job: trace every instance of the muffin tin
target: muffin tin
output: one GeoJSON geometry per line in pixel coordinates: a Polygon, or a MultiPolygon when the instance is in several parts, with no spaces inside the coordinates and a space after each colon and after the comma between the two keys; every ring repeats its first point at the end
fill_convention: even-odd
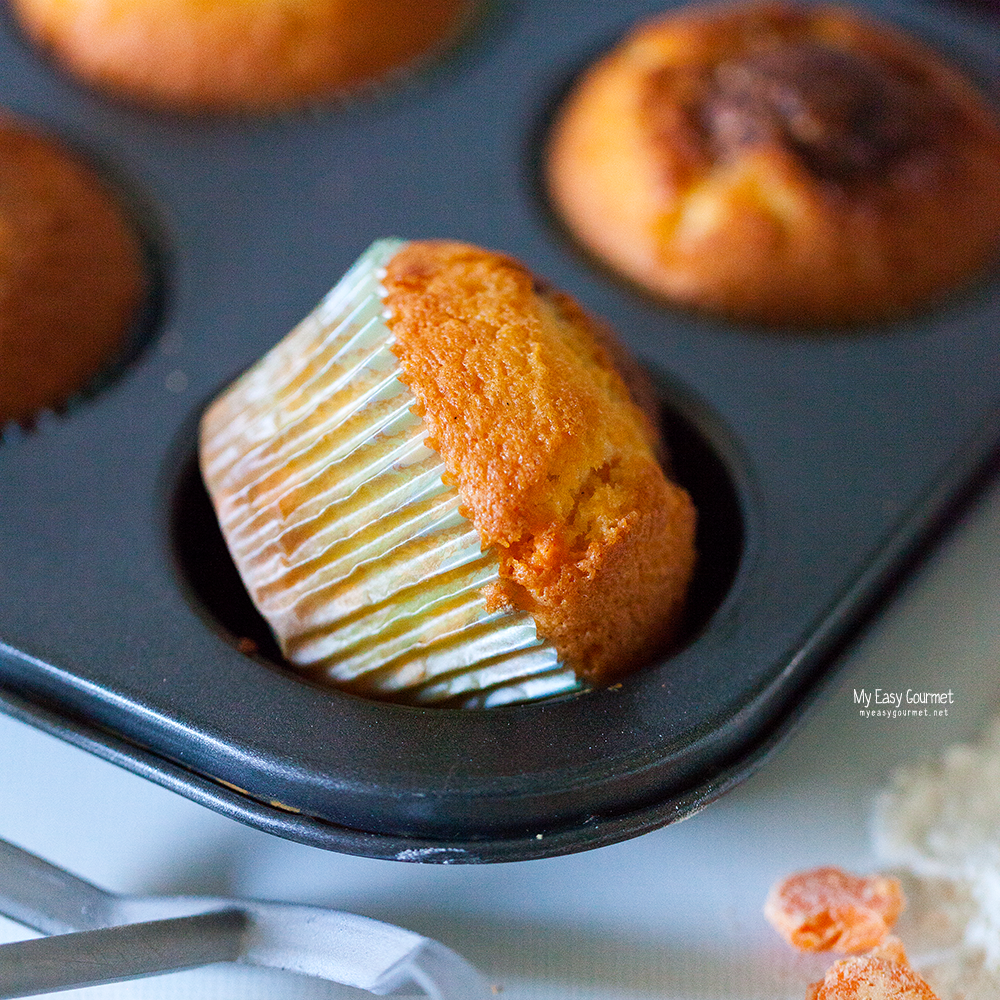
{"type": "MultiPolygon", "coordinates": [[[[650,301],[579,252],[549,212],[537,177],[546,123],[569,79],[637,19],[667,6],[647,1],[616,5],[526,0],[487,9],[463,46],[419,77],[351,102],[268,119],[186,118],[150,114],[85,91],[53,68],[0,18],[0,103],[83,149],[121,188],[146,232],[160,292],[144,320],[141,347],[60,415],[42,414],[33,430],[6,428],[0,447],[0,699],[4,710],[239,820],[318,847],[382,858],[439,862],[507,861],[568,853],[627,838],[690,815],[763,763],[835,667],[838,653],[996,462],[1000,445],[1000,271],[910,321],[846,331],[759,330],[692,316],[650,301]],[[655,375],[677,473],[699,502],[701,563],[683,646],[608,690],[493,710],[426,709],[380,704],[312,686],[283,667],[226,554],[194,462],[198,416],[210,398],[304,317],[373,238],[457,238],[511,253],[609,321],[655,375]]],[[[1000,26],[950,7],[894,3],[870,8],[924,37],[973,74],[996,101],[1000,90],[1000,26]]]]}

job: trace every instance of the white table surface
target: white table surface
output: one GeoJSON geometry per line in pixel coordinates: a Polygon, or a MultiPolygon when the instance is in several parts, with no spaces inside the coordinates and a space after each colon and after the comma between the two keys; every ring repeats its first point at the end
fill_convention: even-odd
{"type": "MultiPolygon", "coordinates": [[[[508,1000],[802,1000],[807,982],[818,978],[831,959],[796,956],[772,933],[759,911],[772,881],[798,868],[830,863],[865,872],[878,864],[868,831],[872,800],[896,768],[955,742],[974,739],[1000,707],[1000,490],[994,488],[965,516],[848,656],[801,726],[757,774],[695,817],[628,842],[562,858],[499,865],[442,867],[360,859],[301,846],[245,827],[17,721],[0,716],[0,835],[115,892],[233,895],[322,905],[376,917],[439,939],[477,964],[508,1000]],[[892,720],[860,718],[852,691],[882,688],[955,691],[948,718],[892,720]]],[[[59,995],[70,998],[199,998],[203,1000],[361,997],[369,994],[282,973],[219,966],[59,995]]],[[[21,927],[0,918],[0,941],[30,936],[21,927]]]]}

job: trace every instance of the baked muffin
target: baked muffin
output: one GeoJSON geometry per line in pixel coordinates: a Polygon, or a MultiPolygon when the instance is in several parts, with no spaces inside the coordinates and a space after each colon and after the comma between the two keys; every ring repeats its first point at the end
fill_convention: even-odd
{"type": "Polygon", "coordinates": [[[666,478],[657,459],[657,426],[635,403],[613,362],[608,332],[567,296],[541,285],[522,265],[507,257],[458,243],[383,241],[373,245],[315,312],[216,400],[203,415],[200,453],[203,476],[231,553],[252,598],[290,662],[315,680],[371,696],[427,703],[490,705],[607,684],[662,651],[676,633],[694,560],[694,510],[686,492],[666,478]]]}
{"type": "Polygon", "coordinates": [[[14,420],[28,424],[43,409],[58,408],[89,382],[123,347],[132,331],[145,290],[145,270],[141,243],[111,192],[84,162],[52,139],[36,133],[28,124],[0,116],[0,425],[14,420]]]}
{"type": "Polygon", "coordinates": [[[640,25],[622,43],[583,74],[557,114],[547,152],[547,184],[555,207],[580,242],[617,271],[654,294],[680,304],[744,320],[776,324],[827,325],[879,320],[913,311],[977,274],[995,256],[1000,236],[1000,131],[995,114],[962,76],[916,40],[841,7],[770,4],[686,8],[640,25]]]}
{"type": "Polygon", "coordinates": [[[258,111],[283,109],[350,90],[417,62],[452,40],[468,18],[472,0],[430,0],[417,4],[402,0],[359,3],[345,0],[105,0],[12,0],[12,7],[26,33],[82,81],[143,104],[185,111],[258,111]]]}

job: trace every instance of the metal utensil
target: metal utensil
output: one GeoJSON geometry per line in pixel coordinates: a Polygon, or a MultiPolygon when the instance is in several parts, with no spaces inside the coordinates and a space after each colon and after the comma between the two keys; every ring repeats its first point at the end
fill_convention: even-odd
{"type": "Polygon", "coordinates": [[[107,892],[7,842],[0,840],[0,913],[52,937],[0,945],[0,1000],[81,986],[125,980],[220,962],[231,962],[285,970],[363,989],[379,995],[413,984],[434,1000],[482,1000],[491,994],[480,974],[459,955],[437,942],[407,930],[364,917],[311,906],[207,897],[130,897],[107,892]]]}

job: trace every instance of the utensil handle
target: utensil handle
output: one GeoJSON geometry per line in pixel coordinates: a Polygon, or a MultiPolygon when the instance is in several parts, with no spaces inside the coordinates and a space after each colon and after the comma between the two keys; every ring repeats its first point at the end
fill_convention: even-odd
{"type": "Polygon", "coordinates": [[[212,913],[59,935],[0,946],[0,1000],[133,979],[237,959],[241,955],[243,935],[248,924],[246,914],[235,910],[223,910],[212,913]]]}
{"type": "Polygon", "coordinates": [[[114,922],[112,916],[117,897],[5,841],[0,840],[0,913],[24,925],[46,934],[61,934],[101,927],[114,922]]]}
{"type": "Polygon", "coordinates": [[[394,968],[389,970],[372,988],[372,992],[382,995],[395,991],[399,987],[415,983],[425,992],[430,1000],[488,1000],[494,993],[476,969],[462,957],[437,941],[426,939],[423,943],[394,968]]]}

